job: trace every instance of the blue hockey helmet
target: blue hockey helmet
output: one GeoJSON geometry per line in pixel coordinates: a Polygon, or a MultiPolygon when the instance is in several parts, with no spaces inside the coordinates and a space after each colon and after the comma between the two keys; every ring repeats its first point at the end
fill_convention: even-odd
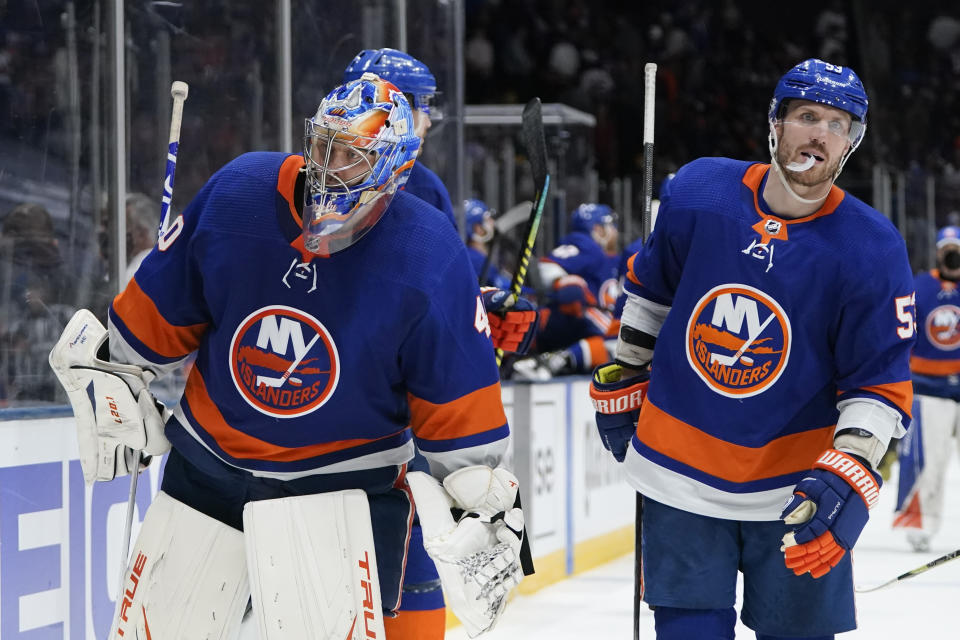
{"type": "MultiPolygon", "coordinates": [[[[468,199],[464,201],[465,227],[465,235],[468,242],[474,234],[474,226],[478,224],[483,225],[486,220],[492,219],[493,213],[483,200],[476,199],[468,199]]],[[[486,234],[481,240],[489,240],[489,234],[486,234]]]]}
{"type": "Polygon", "coordinates": [[[381,218],[396,191],[405,184],[418,152],[420,140],[415,134],[411,108],[402,93],[393,84],[372,74],[364,74],[361,78],[337,87],[322,100],[315,115],[305,121],[304,148],[307,187],[303,215],[304,242],[307,249],[321,255],[329,255],[353,245],[381,218]]]}
{"type": "Polygon", "coordinates": [[[595,225],[615,224],[615,214],[610,206],[604,204],[586,203],[577,207],[571,214],[569,231],[574,232],[582,232],[590,234],[595,225]]]}
{"type": "Polygon", "coordinates": [[[851,115],[853,120],[849,134],[851,145],[850,154],[860,144],[865,133],[867,121],[868,98],[861,80],[851,68],[832,64],[819,59],[811,58],[798,64],[788,71],[777,83],[767,116],[772,124],[782,118],[785,102],[791,99],[801,99],[819,103],[845,111],[851,115]]]}
{"type": "Polygon", "coordinates": [[[960,227],[950,225],[942,228],[938,231],[936,238],[936,246],[938,249],[944,246],[951,244],[960,245],[960,227]]]}
{"type": "Polygon", "coordinates": [[[434,104],[437,96],[437,82],[427,65],[402,51],[390,48],[362,50],[343,71],[343,83],[357,79],[364,73],[372,73],[391,82],[406,95],[413,109],[422,111],[433,119],[438,119],[439,113],[434,104]]]}

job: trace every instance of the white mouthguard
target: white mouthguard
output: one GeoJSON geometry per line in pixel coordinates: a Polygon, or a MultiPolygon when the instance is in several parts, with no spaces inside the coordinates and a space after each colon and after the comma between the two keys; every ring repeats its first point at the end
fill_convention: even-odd
{"type": "Polygon", "coordinates": [[[802,172],[812,168],[816,161],[812,155],[808,155],[803,163],[792,162],[784,167],[788,170],[796,172],[802,172]]]}

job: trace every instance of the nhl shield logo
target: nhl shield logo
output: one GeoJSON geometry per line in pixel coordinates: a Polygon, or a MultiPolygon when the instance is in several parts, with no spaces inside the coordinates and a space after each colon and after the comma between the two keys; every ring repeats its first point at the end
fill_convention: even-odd
{"type": "Polygon", "coordinates": [[[306,415],[323,405],[332,395],[337,385],[340,370],[338,352],[330,333],[316,318],[304,312],[290,307],[277,305],[262,308],[248,315],[235,331],[231,342],[229,366],[234,384],[247,403],[262,413],[278,418],[291,418],[306,415]]]}
{"type": "Polygon", "coordinates": [[[741,284],[725,284],[713,288],[699,300],[688,322],[686,334],[686,353],[688,361],[699,377],[716,393],[733,398],[744,398],[759,394],[776,382],[786,366],[791,348],[791,327],[785,312],[775,300],[760,290],[741,284]]]}
{"type": "Polygon", "coordinates": [[[960,321],[960,307],[953,305],[941,305],[929,313],[926,318],[925,327],[927,337],[930,343],[937,348],[946,351],[956,350],[960,346],[960,330],[958,330],[958,321],[960,321]]]}

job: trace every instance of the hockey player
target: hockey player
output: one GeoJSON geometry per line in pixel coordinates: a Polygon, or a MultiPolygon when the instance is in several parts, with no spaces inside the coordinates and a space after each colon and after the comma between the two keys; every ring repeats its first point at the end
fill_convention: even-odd
{"type": "MultiPolygon", "coordinates": [[[[439,577],[423,547],[419,518],[415,518],[411,532],[407,566],[404,575],[404,596],[397,616],[385,620],[387,632],[413,634],[422,640],[442,640],[445,634],[446,618],[439,577]]],[[[433,119],[441,115],[437,105],[437,82],[427,65],[405,52],[390,48],[363,50],[352,60],[343,73],[343,83],[359,79],[363,73],[372,73],[394,84],[406,97],[413,110],[414,131],[420,139],[419,157],[423,150],[433,119]]],[[[491,336],[496,347],[511,351],[529,345],[536,330],[536,315],[532,307],[502,292],[484,290],[482,298],[490,322],[491,336]]],[[[456,230],[457,226],[449,193],[439,177],[419,159],[410,171],[403,189],[442,211],[456,230]]],[[[426,471],[426,460],[417,452],[410,466],[411,470],[426,471]]],[[[508,282],[491,283],[493,287],[509,288],[508,282]]],[[[475,255],[469,251],[471,262],[475,262],[475,255]]]]}
{"type": "Polygon", "coordinates": [[[558,246],[540,261],[540,273],[543,283],[550,291],[548,305],[541,311],[540,326],[536,340],[536,351],[546,354],[546,365],[554,375],[588,373],[597,365],[609,359],[606,341],[612,326],[611,312],[618,296],[619,287],[616,273],[618,257],[616,251],[618,236],[614,213],[608,205],[587,203],[579,206],[571,213],[569,233],[558,241],[558,246]]]}
{"type": "Polygon", "coordinates": [[[916,396],[914,426],[900,443],[897,512],[893,527],[905,529],[908,542],[915,551],[924,552],[929,550],[931,537],[940,529],[944,497],[945,473],[957,443],[960,420],[960,337],[960,291],[956,288],[960,277],[960,227],[948,226],[939,230],[936,237],[937,269],[915,275],[918,336],[911,359],[913,385],[916,396]]]}
{"type": "MultiPolygon", "coordinates": [[[[249,152],[217,171],[165,234],[109,310],[109,357],[106,361],[106,334],[89,313],[75,317],[50,356],[77,413],[83,469],[88,481],[113,479],[137,465],[131,448],[157,455],[170,450],[159,495],[145,515],[111,637],[233,637],[251,591],[262,637],[375,637],[378,623],[398,608],[415,493],[427,550],[436,563],[450,605],[472,637],[492,627],[522,572],[517,558],[523,514],[515,507],[516,479],[500,465],[510,434],[501,403],[498,374],[480,293],[462,242],[434,207],[401,190],[419,147],[410,107],[396,86],[371,74],[332,90],[306,124],[303,155],[249,152]],[[145,385],[197,352],[183,397],[170,415],[161,415],[145,385]],[[421,473],[405,474],[415,441],[443,486],[421,473]],[[347,552],[368,539],[372,543],[357,560],[347,552]],[[465,510],[463,521],[452,521],[450,507],[465,510]],[[364,514],[346,503],[358,494],[364,514]],[[310,507],[330,495],[330,509],[310,507]]],[[[417,637],[388,632],[388,640],[417,637]]]]}
{"type": "Polygon", "coordinates": [[[864,138],[868,99],[854,70],[811,58],[790,69],[777,84],[769,111],[770,165],[707,157],[680,168],[661,204],[656,227],[641,251],[630,261],[625,305],[614,364],[597,367],[592,389],[602,441],[624,465],[629,482],[643,495],[643,598],[654,610],[658,639],[734,638],[737,571],[745,576],[741,620],[763,640],[786,638],[824,639],[856,627],[850,554],[878,498],[881,479],[875,468],[891,437],[901,438],[910,420],[909,352],[914,341],[913,284],[902,237],[883,215],[834,185],[847,159],[864,138]]]}
{"type": "Polygon", "coordinates": [[[510,280],[500,272],[496,265],[490,263],[489,245],[494,235],[494,226],[493,213],[483,200],[475,199],[464,200],[465,232],[465,238],[469,256],[482,286],[491,286],[503,289],[508,289],[510,285],[510,280]]]}
{"type": "MultiPolygon", "coordinates": [[[[391,82],[404,93],[412,107],[416,134],[421,140],[421,147],[418,153],[422,153],[427,132],[435,119],[439,119],[443,115],[437,104],[438,91],[436,79],[426,64],[402,51],[390,48],[362,50],[344,70],[342,82],[358,79],[364,73],[372,73],[391,82]]],[[[445,213],[452,224],[457,227],[450,196],[445,186],[438,176],[422,162],[416,162],[404,188],[445,213]]]]}

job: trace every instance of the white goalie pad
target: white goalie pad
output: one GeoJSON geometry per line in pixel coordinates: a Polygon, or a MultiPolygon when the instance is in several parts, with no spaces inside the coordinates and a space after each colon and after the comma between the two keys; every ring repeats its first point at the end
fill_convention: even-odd
{"type": "Polygon", "coordinates": [[[513,507],[517,493],[517,481],[513,474],[502,468],[492,469],[485,466],[472,466],[455,471],[446,477],[442,486],[431,476],[422,472],[411,472],[406,475],[420,519],[426,551],[435,563],[448,605],[463,624],[468,634],[472,638],[492,629],[505,607],[508,594],[524,578],[520,561],[521,537],[524,524],[522,510],[513,507]],[[454,520],[451,508],[461,509],[465,512],[459,521],[454,520]]]}
{"type": "Polygon", "coordinates": [[[109,638],[115,640],[176,638],[182,640],[232,640],[238,632],[249,594],[243,533],[191,508],[161,491],[148,509],[130,560],[109,638]]]}
{"type": "Polygon", "coordinates": [[[292,497],[246,503],[244,510],[244,520],[253,607],[261,640],[313,639],[354,640],[381,639],[385,637],[379,582],[368,501],[365,493],[359,489],[292,497]]]}
{"type": "Polygon", "coordinates": [[[161,455],[170,449],[170,445],[163,433],[165,419],[147,388],[148,376],[139,366],[112,363],[97,356],[107,339],[107,331],[90,311],[81,308],[73,316],[49,355],[49,363],[67,394],[76,418],[80,459],[85,481],[90,484],[128,474],[136,462],[132,450],[142,450],[151,455],[161,455]]]}

